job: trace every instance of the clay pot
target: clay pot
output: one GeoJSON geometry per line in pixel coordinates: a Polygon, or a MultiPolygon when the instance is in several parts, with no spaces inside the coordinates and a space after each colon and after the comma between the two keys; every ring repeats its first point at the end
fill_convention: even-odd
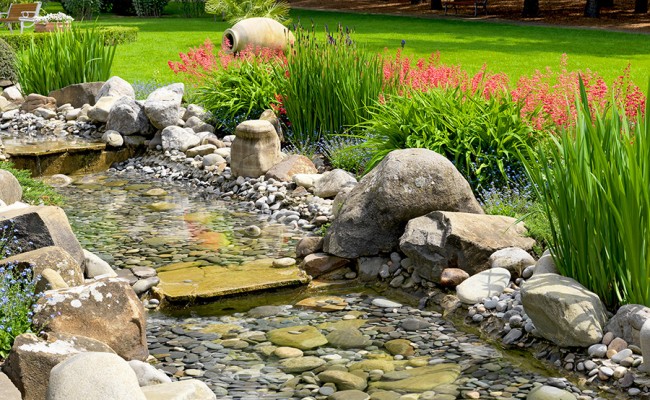
{"type": "Polygon", "coordinates": [[[250,45],[254,48],[264,47],[285,50],[289,44],[293,44],[295,40],[293,34],[282,24],[270,18],[265,18],[258,17],[242,20],[230,28],[225,30],[223,36],[223,42],[227,44],[225,47],[228,53],[233,53],[241,51],[250,45]]]}
{"type": "Polygon", "coordinates": [[[70,22],[49,22],[47,23],[36,23],[34,26],[34,32],[48,32],[68,30],[72,27],[70,22]]]}

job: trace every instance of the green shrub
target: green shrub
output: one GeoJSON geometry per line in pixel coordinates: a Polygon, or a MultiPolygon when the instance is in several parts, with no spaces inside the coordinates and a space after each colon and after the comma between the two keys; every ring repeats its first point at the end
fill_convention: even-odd
{"type": "Polygon", "coordinates": [[[187,18],[202,17],[205,13],[205,0],[179,0],[181,7],[181,15],[187,18]]]}
{"type": "Polygon", "coordinates": [[[606,306],[612,309],[621,304],[632,303],[650,306],[650,206],[650,170],[647,166],[650,159],[650,107],[646,104],[645,118],[638,117],[631,121],[615,105],[607,115],[592,115],[587,104],[587,95],[581,82],[582,105],[578,109],[575,128],[563,132],[546,151],[545,157],[539,157],[539,153],[529,149],[523,157],[529,179],[533,182],[544,205],[547,217],[551,222],[552,243],[551,248],[558,270],[564,275],[575,279],[599,296],[606,306]]]}
{"type": "Polygon", "coordinates": [[[0,39],[0,80],[8,80],[13,82],[17,82],[17,77],[15,64],[16,60],[16,56],[14,51],[5,40],[0,39]]]}
{"type": "Polygon", "coordinates": [[[7,31],[8,32],[0,32],[0,39],[4,40],[16,53],[20,52],[31,45],[32,40],[38,45],[42,45],[46,38],[51,34],[48,32],[40,33],[26,32],[19,35],[15,34],[11,34],[7,31]]]}
{"type": "Polygon", "coordinates": [[[101,0],[62,0],[61,3],[66,13],[72,16],[77,20],[86,19],[91,19],[94,15],[98,15],[100,11],[101,5],[101,0]]]}
{"type": "Polygon", "coordinates": [[[135,10],[138,17],[161,17],[164,7],[168,4],[169,0],[133,0],[133,5],[135,10]]]}
{"type": "Polygon", "coordinates": [[[277,103],[276,95],[282,83],[283,75],[276,73],[276,69],[283,70],[283,59],[272,53],[265,51],[256,55],[250,51],[244,51],[236,56],[228,56],[220,53],[221,60],[228,63],[226,68],[218,68],[207,75],[193,93],[193,101],[200,104],[213,115],[217,127],[231,133],[238,124],[250,117],[257,118],[264,110],[277,103]]]}
{"type": "Polygon", "coordinates": [[[370,149],[373,155],[367,167],[367,172],[376,165],[392,150],[408,148],[426,148],[437,152],[450,159],[476,192],[491,186],[521,180],[524,170],[518,160],[517,152],[533,146],[545,136],[540,132],[535,132],[520,118],[520,106],[506,98],[484,98],[479,94],[473,94],[459,90],[433,89],[427,92],[412,91],[405,95],[396,95],[372,108],[370,119],[361,125],[369,138],[363,146],[370,149]]]}
{"type": "MultiPolygon", "coordinates": [[[[104,44],[109,46],[135,42],[137,39],[139,28],[135,27],[117,26],[97,26],[96,31],[104,36],[104,44]]],[[[0,33],[0,39],[6,41],[15,52],[19,52],[30,46],[32,41],[37,45],[43,45],[49,36],[55,32],[42,32],[36,33],[30,32],[26,32],[20,35],[0,33]]]]}
{"type": "Polygon", "coordinates": [[[378,56],[359,49],[351,39],[349,30],[339,26],[336,33],[330,34],[327,30],[323,40],[318,40],[312,26],[311,32],[300,27],[296,29],[296,41],[288,57],[287,69],[289,78],[283,90],[283,105],[293,130],[287,134],[288,140],[297,147],[318,143],[324,138],[343,133],[367,119],[370,115],[367,107],[379,99],[383,84],[382,62],[378,56]]]}
{"type": "Polygon", "coordinates": [[[360,176],[363,174],[370,159],[371,153],[369,149],[359,145],[363,142],[363,138],[352,136],[343,136],[333,136],[325,140],[321,147],[321,152],[326,158],[330,165],[334,168],[342,169],[360,176]]]}
{"type": "Polygon", "coordinates": [[[96,28],[97,33],[101,34],[104,38],[104,45],[109,46],[118,45],[127,43],[131,43],[137,41],[138,34],[140,29],[136,27],[116,26],[101,26],[96,28]]]}
{"type": "Polygon", "coordinates": [[[280,22],[288,22],[289,18],[289,5],[283,1],[273,0],[206,0],[205,5],[205,12],[209,14],[214,14],[221,15],[229,24],[234,24],[246,18],[259,17],[265,17],[274,19],[280,22]]]}
{"type": "Polygon", "coordinates": [[[36,93],[47,95],[50,91],[59,89],[72,84],[87,82],[107,80],[110,76],[111,67],[115,53],[115,46],[108,46],[104,44],[104,37],[95,29],[80,29],[74,27],[70,30],[49,34],[42,44],[36,44],[34,40],[18,57],[18,71],[19,81],[24,93],[36,93]]]}

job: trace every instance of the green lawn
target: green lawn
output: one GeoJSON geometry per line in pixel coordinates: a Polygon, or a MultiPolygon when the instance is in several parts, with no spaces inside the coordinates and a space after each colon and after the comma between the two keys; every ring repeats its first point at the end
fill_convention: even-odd
{"type": "MultiPolygon", "coordinates": [[[[650,36],[646,35],[593,30],[529,26],[439,18],[431,19],[292,10],[293,21],[301,20],[304,25],[310,25],[312,19],[318,30],[323,30],[326,23],[331,29],[339,23],[354,29],[354,38],[370,51],[380,52],[387,48],[393,54],[402,40],[406,41],[404,53],[410,57],[426,57],[433,52],[440,51],[442,62],[450,64],[459,64],[471,72],[476,71],[485,63],[490,71],[504,72],[513,79],[550,66],[557,69],[563,52],[568,55],[570,69],[590,69],[601,74],[609,85],[630,62],[632,69],[631,75],[634,81],[645,90],[650,72],[650,36]]],[[[179,17],[177,8],[173,2],[165,9],[171,14],[159,19],[145,19],[104,15],[99,18],[98,23],[104,25],[138,26],[140,30],[138,42],[118,47],[113,73],[131,81],[171,81],[175,79],[167,64],[168,60],[179,61],[178,54],[199,45],[207,38],[218,42],[227,24],[209,17],[187,19],[179,17]]],[[[56,10],[58,3],[48,3],[47,9],[56,10]]]]}

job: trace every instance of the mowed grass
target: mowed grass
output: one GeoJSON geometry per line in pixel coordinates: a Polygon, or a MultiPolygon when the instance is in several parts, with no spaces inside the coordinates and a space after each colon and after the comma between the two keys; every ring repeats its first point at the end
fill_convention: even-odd
{"type": "MultiPolygon", "coordinates": [[[[512,80],[550,67],[558,71],[562,54],[568,55],[568,70],[590,70],[598,72],[610,84],[630,63],[632,80],[646,89],[650,68],[650,35],[586,29],[560,28],[461,20],[450,18],[421,18],[357,14],[300,10],[291,10],[293,23],[300,21],[308,29],[313,23],[317,32],[323,35],[326,24],[331,30],[339,24],[354,30],[353,38],[368,51],[395,54],[402,40],[406,41],[403,54],[413,59],[429,57],[431,53],[439,51],[441,62],[448,64],[458,64],[471,73],[477,72],[485,63],[489,71],[506,73],[512,80]]],[[[170,3],[163,18],[147,19],[101,15],[96,23],[103,25],[137,26],[140,30],[137,42],[119,46],[113,68],[113,73],[131,81],[153,81],[166,82],[178,80],[167,65],[169,60],[179,61],[178,53],[200,45],[207,38],[218,44],[228,24],[212,16],[197,18],[181,18],[177,3],[170,3]]],[[[56,12],[57,3],[49,3],[46,8],[56,12]]]]}

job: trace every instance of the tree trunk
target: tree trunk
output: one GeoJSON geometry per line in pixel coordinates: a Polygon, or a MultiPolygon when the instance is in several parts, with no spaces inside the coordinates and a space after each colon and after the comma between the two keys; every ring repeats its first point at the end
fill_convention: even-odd
{"type": "Polygon", "coordinates": [[[635,3],[635,13],[648,13],[648,0],[636,0],[635,3]]]}
{"type": "Polygon", "coordinates": [[[539,14],[539,0],[524,0],[524,3],[522,15],[524,17],[537,17],[539,14]]]}
{"type": "Polygon", "coordinates": [[[442,10],[443,8],[442,4],[442,0],[431,0],[431,10],[442,10]]]}
{"type": "Polygon", "coordinates": [[[586,0],[585,11],[584,15],[587,17],[594,18],[598,18],[599,16],[599,7],[598,0],[586,0]]]}

